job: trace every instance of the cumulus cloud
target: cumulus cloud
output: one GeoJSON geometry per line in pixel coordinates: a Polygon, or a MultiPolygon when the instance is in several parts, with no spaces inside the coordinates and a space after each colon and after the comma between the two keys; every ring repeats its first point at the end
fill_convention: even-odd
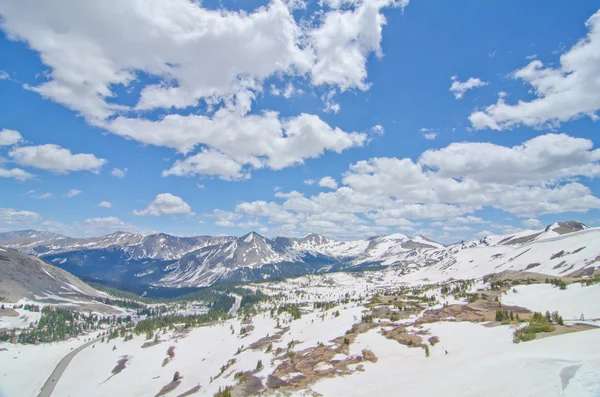
{"type": "Polygon", "coordinates": [[[112,208],[112,203],[107,201],[102,201],[96,206],[103,208],[112,208]]]}
{"type": "Polygon", "coordinates": [[[0,146],[9,146],[18,143],[23,140],[22,136],[18,131],[14,130],[6,129],[4,129],[0,131],[0,146]]]}
{"type": "Polygon", "coordinates": [[[128,170],[127,168],[120,169],[118,168],[114,168],[111,170],[111,174],[116,177],[120,178],[124,178],[125,177],[128,170]]]}
{"type": "Polygon", "coordinates": [[[479,129],[487,128],[497,130],[508,129],[520,125],[540,127],[550,124],[556,126],[563,122],[586,116],[597,119],[597,113],[600,108],[600,82],[597,77],[600,73],[600,59],[597,55],[600,51],[600,10],[587,20],[588,35],[560,56],[560,65],[555,67],[549,66],[537,59],[513,73],[513,77],[530,86],[535,98],[530,100],[520,100],[515,104],[507,104],[503,98],[482,110],[473,112],[469,118],[474,128],[479,129]]]}
{"type": "Polygon", "coordinates": [[[47,199],[53,197],[53,194],[49,192],[47,192],[37,196],[34,196],[34,198],[39,199],[47,199]]]}
{"type": "Polygon", "coordinates": [[[72,198],[70,197],[74,197],[82,193],[82,191],[77,189],[72,189],[67,193],[67,197],[72,198]]]}
{"type": "Polygon", "coordinates": [[[452,76],[451,80],[452,82],[451,87],[450,85],[449,91],[452,92],[456,99],[461,99],[467,91],[471,90],[475,88],[482,87],[489,84],[483,81],[478,78],[474,78],[472,77],[467,80],[463,82],[459,81],[457,76],[452,76]]]}
{"type": "Polygon", "coordinates": [[[242,170],[243,166],[228,156],[218,151],[210,150],[205,149],[199,153],[182,160],[177,160],[171,169],[163,171],[162,176],[192,176],[198,174],[212,176],[218,176],[222,179],[227,180],[237,180],[246,178],[250,175],[242,170]]]}
{"type": "Polygon", "coordinates": [[[525,227],[529,229],[540,229],[544,227],[544,225],[538,219],[530,218],[531,219],[526,219],[521,222],[521,224],[525,227]]]}
{"type": "Polygon", "coordinates": [[[332,189],[337,189],[338,185],[338,182],[337,184],[336,180],[329,176],[326,176],[319,180],[318,184],[322,187],[326,187],[332,189]]]}
{"type": "Polygon", "coordinates": [[[17,168],[7,169],[0,167],[0,178],[12,178],[23,181],[33,178],[34,175],[24,170],[17,168]]]}
{"type": "Polygon", "coordinates": [[[162,193],[157,195],[155,199],[150,203],[146,209],[142,210],[134,210],[133,213],[140,216],[150,216],[173,215],[194,215],[194,213],[189,205],[184,200],[177,196],[167,193],[162,193]]]}
{"type": "Polygon", "coordinates": [[[90,171],[97,173],[106,162],[106,160],[99,158],[92,154],[72,154],[70,150],[66,149],[54,144],[44,144],[46,145],[18,147],[13,149],[9,152],[9,156],[16,162],[22,165],[64,174],[74,171],[90,171]]]}
{"type": "Polygon", "coordinates": [[[17,210],[10,208],[0,208],[0,224],[6,224],[10,225],[17,224],[26,224],[35,222],[40,219],[40,215],[36,212],[21,210],[17,210]]]}
{"type": "MultiPolygon", "coordinates": [[[[199,156],[176,163],[167,175],[189,175],[207,170],[209,174],[232,180],[248,176],[250,169],[267,167],[276,170],[296,165],[329,151],[340,152],[351,147],[362,146],[366,141],[366,134],[342,131],[325,123],[317,116],[305,114],[281,120],[276,112],[249,113],[256,95],[269,77],[277,76],[285,84],[272,92],[289,99],[303,92],[293,84],[299,77],[309,79],[313,86],[324,86],[327,93],[369,89],[366,66],[369,55],[381,56],[382,29],[386,22],[381,10],[390,7],[405,7],[409,1],[371,0],[352,2],[341,8],[324,6],[309,22],[296,21],[291,11],[298,6],[297,1],[272,0],[268,5],[249,12],[204,9],[199,2],[180,0],[168,2],[153,0],[143,5],[133,1],[110,0],[100,6],[92,3],[37,5],[35,14],[30,12],[30,6],[20,1],[11,0],[0,5],[2,28],[10,39],[24,41],[34,50],[49,69],[47,81],[28,88],[79,113],[92,125],[99,126],[113,133],[145,144],[170,147],[186,155],[201,145],[199,156]],[[120,104],[119,87],[136,88],[142,93],[134,106],[120,104]],[[211,116],[194,114],[183,116],[171,110],[200,105],[202,100],[209,107],[211,116]],[[228,157],[226,168],[219,174],[205,164],[215,152],[228,157]],[[146,110],[164,108],[167,115],[159,119],[147,118],[146,110]],[[152,82],[140,77],[152,76],[152,82]],[[239,165],[243,170],[231,171],[239,165]],[[112,26],[109,33],[104,26],[112,26]]],[[[339,106],[328,93],[327,110],[339,112],[339,106]]]]}
{"type": "Polygon", "coordinates": [[[434,221],[431,226],[440,227],[448,238],[457,237],[451,232],[470,233],[475,229],[470,225],[486,223],[483,219],[473,213],[486,208],[493,208],[524,217],[567,212],[582,212],[600,208],[600,201],[578,178],[597,178],[600,174],[600,150],[594,149],[592,141],[563,134],[545,134],[512,147],[476,142],[454,143],[441,149],[425,151],[416,161],[406,158],[373,158],[351,164],[342,177],[343,186],[330,191],[308,196],[296,191],[275,193],[275,198],[282,201],[265,201],[243,202],[235,207],[236,221],[230,220],[231,224],[240,224],[249,220],[271,223],[270,232],[298,232],[315,231],[341,237],[396,230],[416,231],[419,221],[434,221]]]}
{"type": "Polygon", "coordinates": [[[276,170],[303,163],[305,159],[319,157],[327,150],[339,153],[349,148],[363,145],[367,139],[367,134],[356,132],[345,132],[338,128],[333,128],[314,115],[304,114],[282,121],[276,112],[268,112],[258,115],[250,115],[243,117],[228,109],[220,109],[211,118],[199,115],[182,116],[178,115],[170,115],[158,121],[118,118],[113,122],[113,129],[119,134],[149,144],[172,147],[183,153],[187,153],[200,143],[206,145],[214,149],[204,149],[199,156],[182,163],[171,172],[167,171],[166,175],[187,175],[196,167],[201,170],[217,156],[230,158],[223,176],[231,178],[236,172],[231,169],[236,168],[235,163],[253,168],[269,167],[276,170]]]}

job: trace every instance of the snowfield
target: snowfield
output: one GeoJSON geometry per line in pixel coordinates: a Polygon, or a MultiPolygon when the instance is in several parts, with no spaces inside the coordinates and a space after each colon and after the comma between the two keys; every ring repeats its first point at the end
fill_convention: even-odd
{"type": "Polygon", "coordinates": [[[519,395],[536,396],[560,395],[567,396],[597,396],[600,392],[600,382],[597,378],[600,368],[600,330],[553,337],[520,344],[512,344],[512,332],[508,326],[489,328],[470,323],[441,323],[430,325],[432,333],[440,337],[440,342],[431,348],[431,356],[427,358],[421,349],[412,349],[382,337],[375,329],[361,336],[353,346],[355,352],[363,348],[371,349],[379,359],[375,364],[365,363],[365,371],[356,373],[350,376],[326,379],[317,383],[311,389],[325,396],[394,396],[400,392],[404,395],[433,396],[452,395],[459,396],[515,396],[519,395]],[[563,374],[573,367],[577,367],[570,379],[563,374]]]}
{"type": "Polygon", "coordinates": [[[523,306],[535,311],[541,312],[558,310],[565,320],[578,320],[583,316],[587,320],[600,320],[600,284],[588,286],[582,286],[577,283],[568,286],[566,290],[562,290],[549,284],[531,285],[516,287],[517,293],[512,290],[507,291],[507,295],[502,298],[503,303],[509,305],[523,306]]]}
{"type": "MultiPolygon", "coordinates": [[[[600,229],[586,229],[560,235],[563,226],[555,225],[544,231],[492,237],[448,247],[417,248],[411,261],[371,271],[314,274],[277,281],[243,284],[243,288],[265,294],[249,313],[240,292],[230,293],[234,300],[226,319],[183,330],[183,324],[158,330],[158,343],[143,333],[125,341],[123,334],[111,340],[101,340],[77,353],[57,383],[52,396],[156,396],[162,389],[167,397],[186,395],[213,397],[223,387],[234,387],[234,395],[297,396],[386,396],[403,395],[426,396],[600,396],[600,284],[599,279],[600,229]],[[533,312],[559,311],[566,325],[552,319],[551,329],[533,335],[533,340],[515,339],[515,332],[529,325],[533,312]],[[562,289],[546,282],[555,279],[565,284],[562,289]],[[183,376],[177,383],[171,383],[176,372],[183,376]],[[484,276],[499,272],[498,278],[484,276]]],[[[0,344],[0,396],[36,396],[60,359],[98,333],[58,343],[34,345],[0,344]]],[[[295,241],[298,246],[316,251],[336,248],[338,254],[363,250],[383,258],[392,254],[408,255],[402,244],[435,244],[426,240],[398,235],[344,244],[311,234],[295,241]]],[[[10,308],[0,319],[0,328],[26,327],[41,315],[18,309],[16,317],[10,308]]],[[[244,253],[270,249],[258,235],[250,234],[239,240],[228,241],[232,253],[244,243],[244,253]]],[[[209,312],[205,301],[170,305],[167,313],[184,315],[209,312]]],[[[70,307],[86,304],[65,296],[40,294],[37,301],[70,307]]],[[[134,313],[129,310],[115,309],[117,317],[134,313]]],[[[244,259],[254,267],[256,261],[248,256],[244,259]]]]}

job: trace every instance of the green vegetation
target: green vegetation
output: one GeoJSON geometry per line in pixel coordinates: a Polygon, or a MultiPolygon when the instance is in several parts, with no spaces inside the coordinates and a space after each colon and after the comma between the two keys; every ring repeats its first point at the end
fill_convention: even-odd
{"type": "Polygon", "coordinates": [[[562,280],[557,278],[551,279],[546,278],[545,282],[548,283],[552,284],[558,287],[562,290],[566,290],[567,288],[567,284],[566,282],[562,280]]]}
{"type": "MultiPolygon", "coordinates": [[[[551,332],[555,330],[555,327],[550,324],[550,321],[547,316],[546,316],[541,313],[535,312],[529,322],[529,325],[515,331],[513,341],[515,343],[523,342],[532,340],[536,338],[536,334],[542,332],[551,332]]],[[[556,317],[559,318],[560,317],[556,311],[556,317]]]]}
{"type": "Polygon", "coordinates": [[[286,304],[285,305],[279,306],[276,313],[280,314],[284,312],[286,312],[290,314],[294,320],[300,319],[301,317],[301,312],[298,304],[286,304]]]}
{"type": "Polygon", "coordinates": [[[232,396],[231,392],[231,388],[228,386],[223,389],[219,388],[219,391],[213,395],[215,396],[213,397],[230,397],[232,396]]]}

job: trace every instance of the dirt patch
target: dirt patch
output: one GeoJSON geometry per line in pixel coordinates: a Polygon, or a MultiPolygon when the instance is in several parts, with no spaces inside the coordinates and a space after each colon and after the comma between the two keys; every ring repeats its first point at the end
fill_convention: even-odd
{"type": "Polygon", "coordinates": [[[592,325],[588,324],[584,324],[578,323],[578,324],[566,326],[555,325],[555,330],[551,332],[547,332],[536,334],[536,339],[540,339],[553,336],[565,334],[569,333],[585,331],[598,328],[597,326],[592,325]]]}
{"type": "Polygon", "coordinates": [[[382,329],[381,334],[388,339],[395,340],[400,343],[409,347],[425,347],[425,344],[422,343],[422,338],[418,335],[412,332],[407,332],[405,328],[401,326],[399,326],[389,330],[382,329]]]}
{"type": "Polygon", "coordinates": [[[265,348],[272,343],[280,340],[283,335],[290,330],[290,327],[286,327],[271,336],[268,335],[260,339],[248,346],[248,349],[257,350],[265,348]]]}
{"type": "Polygon", "coordinates": [[[350,346],[354,341],[359,333],[365,332],[380,325],[371,323],[357,323],[346,334],[330,341],[334,345],[320,345],[316,347],[312,347],[296,352],[288,351],[283,357],[283,361],[268,378],[266,386],[270,389],[277,389],[300,390],[322,378],[350,374],[357,370],[349,366],[353,364],[360,364],[366,361],[377,362],[377,357],[370,350],[363,350],[361,355],[349,356],[343,360],[333,359],[336,355],[344,353],[348,356],[350,346]]]}
{"type": "Polygon", "coordinates": [[[0,317],[18,317],[19,313],[15,310],[11,308],[6,308],[4,309],[0,309],[0,317]]]}
{"type": "Polygon", "coordinates": [[[362,355],[365,361],[369,361],[373,363],[375,363],[379,360],[378,359],[372,351],[365,349],[362,350],[362,355]]]}
{"type": "Polygon", "coordinates": [[[258,395],[264,387],[262,383],[261,379],[251,374],[244,382],[234,386],[231,392],[232,397],[246,397],[251,396],[258,395]]]}
{"type": "Polygon", "coordinates": [[[531,313],[528,309],[516,306],[499,306],[498,302],[486,300],[477,300],[466,305],[450,305],[440,309],[430,310],[426,311],[421,318],[415,322],[415,326],[425,323],[430,323],[442,321],[467,321],[474,322],[495,321],[496,314],[496,310],[500,309],[504,311],[518,313],[522,319],[526,319],[531,313]]]}

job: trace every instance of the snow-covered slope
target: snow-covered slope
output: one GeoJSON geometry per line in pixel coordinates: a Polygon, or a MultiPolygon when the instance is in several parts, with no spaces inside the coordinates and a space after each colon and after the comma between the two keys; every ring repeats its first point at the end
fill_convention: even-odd
{"type": "Polygon", "coordinates": [[[241,237],[176,237],[165,234],[143,235],[121,232],[95,238],[77,239],[62,236],[40,241],[41,232],[30,231],[20,232],[19,238],[5,241],[4,245],[26,252],[35,252],[43,258],[78,275],[99,278],[104,273],[121,282],[149,283],[172,287],[198,287],[226,281],[253,281],[335,271],[374,269],[391,266],[401,269],[403,273],[419,273],[414,275],[437,279],[454,274],[461,276],[480,276],[505,270],[528,270],[551,275],[567,275],[576,271],[593,268],[595,262],[600,256],[600,229],[588,227],[580,223],[571,221],[555,223],[542,230],[531,230],[509,235],[499,235],[445,246],[421,236],[411,237],[400,233],[350,241],[338,241],[316,234],[309,234],[301,238],[280,237],[269,239],[253,232],[241,237]],[[110,266],[115,267],[115,272],[110,272],[110,266]]]}
{"type": "Polygon", "coordinates": [[[46,232],[38,232],[30,230],[17,232],[0,233],[0,240],[6,246],[28,254],[45,255],[50,255],[81,250],[93,250],[113,248],[119,249],[128,254],[132,259],[149,258],[153,259],[170,260],[178,259],[187,253],[210,245],[221,244],[231,241],[233,237],[209,236],[185,237],[178,237],[162,233],[149,235],[136,234],[125,232],[117,232],[104,236],[89,238],[73,238],[46,232]]]}
{"type": "MultiPolygon", "coordinates": [[[[165,286],[203,286],[210,285],[216,282],[231,279],[231,273],[238,269],[244,269],[248,271],[259,269],[263,266],[284,263],[304,263],[306,257],[313,256],[303,251],[296,250],[288,245],[282,243],[282,239],[274,240],[268,239],[254,232],[246,235],[223,244],[208,247],[189,253],[172,265],[172,271],[158,283],[165,286]]],[[[251,280],[257,279],[251,276],[251,280]]]]}

